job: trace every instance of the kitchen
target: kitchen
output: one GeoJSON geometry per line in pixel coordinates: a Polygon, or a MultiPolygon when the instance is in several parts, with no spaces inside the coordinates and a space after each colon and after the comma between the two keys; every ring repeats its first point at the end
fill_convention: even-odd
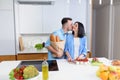
{"type": "MultiPolygon", "coordinates": [[[[3,33],[1,35],[3,34],[6,35],[1,38],[1,53],[3,53],[4,54],[0,54],[2,57],[0,58],[10,59],[14,60],[18,58],[21,56],[25,55],[27,59],[27,53],[31,53],[30,55],[34,55],[32,53],[35,53],[36,55],[36,57],[40,55],[40,56],[44,56],[44,53],[43,55],[41,51],[40,53],[42,54],[37,54],[39,51],[38,51],[34,48],[35,44],[40,43],[46,42],[47,38],[48,39],[49,34],[56,30],[61,28],[61,22],[60,24],[61,19],[65,16],[70,16],[74,18],[73,21],[81,21],[85,25],[86,35],[88,35],[88,50],[90,50],[90,26],[90,22],[89,18],[90,18],[88,13],[90,13],[89,2],[86,0],[81,2],[81,5],[79,5],[78,1],[72,1],[69,3],[68,1],[64,2],[64,0],[50,0],[51,4],[46,4],[45,3],[47,3],[47,0],[44,2],[44,4],[41,4],[39,0],[38,0],[39,4],[38,4],[36,0],[36,4],[30,3],[29,4],[29,0],[28,1],[28,3],[26,3],[24,2],[28,0],[16,0],[11,1],[7,0],[1,0],[1,12],[4,14],[1,14],[1,20],[4,19],[3,23],[1,25],[3,26],[3,30],[1,29],[3,33]],[[6,21],[7,19],[9,24],[6,24],[6,21]],[[82,12],[77,10],[81,9],[82,11],[82,12]],[[6,29],[8,25],[9,27],[10,28],[6,29]],[[6,16],[7,14],[8,16],[8,17],[6,16]],[[53,19],[53,21],[50,20],[53,19]],[[49,26],[50,28],[50,29],[48,28],[49,26]],[[79,16],[81,17],[76,17],[79,16]],[[85,6],[85,10],[84,8],[85,6]],[[48,14],[49,12],[49,16],[48,14]],[[24,51],[23,49],[24,47],[24,51]],[[77,5],[74,5],[75,4],[77,5]],[[74,9],[75,8],[77,9],[74,9]],[[87,29],[89,30],[86,30],[87,29]],[[9,39],[6,39],[7,38],[9,39]],[[9,41],[6,41],[7,40],[9,41]],[[6,43],[7,42],[9,43],[6,43]],[[8,45],[10,46],[7,46],[8,45]]],[[[43,51],[44,52],[46,57],[47,50],[44,49],[43,51]]],[[[35,58],[37,59],[39,58],[35,58]]]]}
{"type": "Polygon", "coordinates": [[[43,56],[47,56],[47,52],[45,48],[42,52],[34,50],[34,44],[39,43],[46,41],[50,33],[57,29],[61,27],[60,22],[61,18],[64,16],[68,16],[72,17],[74,22],[78,20],[84,23],[87,37],[88,41],[88,50],[92,51],[92,56],[101,57],[105,57],[109,59],[120,59],[119,50],[119,36],[116,34],[119,34],[119,21],[120,19],[118,15],[119,15],[119,6],[120,8],[119,0],[114,0],[112,5],[110,4],[110,0],[102,0],[102,5],[99,4],[99,0],[94,0],[93,5],[91,5],[90,0],[75,0],[77,1],[71,0],[50,0],[54,2],[53,3],[49,5],[43,5],[39,6],[39,4],[35,5],[23,5],[22,1],[25,1],[23,0],[14,0],[0,0],[0,21],[1,21],[0,25],[2,29],[0,30],[1,34],[0,42],[1,46],[0,53],[0,59],[1,61],[6,60],[23,60],[23,55],[25,59],[29,59],[29,56],[33,56],[38,59],[42,59],[43,56]],[[24,44],[25,52],[19,50],[19,39],[21,36],[24,44]],[[38,16],[40,17],[35,23],[34,19],[38,19],[33,15],[31,14],[40,15],[38,16]],[[49,19],[54,19],[55,21],[51,22],[47,19],[49,16],[49,19]],[[33,24],[28,24],[24,21],[27,21],[27,23],[29,19],[29,23],[34,22],[33,24]],[[52,8],[54,8],[53,12],[51,9],[53,5],[57,6],[52,8]],[[52,26],[51,27],[49,31],[48,26],[52,26]],[[29,14],[27,14],[28,13],[24,11],[28,10],[29,14]],[[56,13],[55,12],[59,14],[55,14],[57,15],[51,16],[56,13]],[[39,10],[40,11],[36,14],[35,12],[36,12],[39,10]],[[48,16],[47,13],[51,13],[48,16]],[[33,20],[32,22],[31,18],[32,16],[33,20]],[[62,10],[64,10],[63,13],[62,12],[61,14],[62,10]],[[59,8],[59,7],[63,7],[64,8],[59,8]],[[47,7],[45,6],[49,6],[49,8],[47,7]],[[33,55],[33,53],[35,54],[37,55],[33,55]],[[23,13],[27,13],[26,14],[23,14],[23,13]],[[37,24],[36,26],[33,25],[37,24]],[[32,25],[35,27],[30,26],[32,25]],[[80,10],[80,11],[77,10],[81,9],[80,10]],[[102,27],[102,28],[99,27],[103,26],[102,27]],[[32,13],[31,12],[35,11],[32,13]],[[22,16],[25,15],[24,17],[22,16]],[[30,17],[28,18],[25,17],[30,17]]]}

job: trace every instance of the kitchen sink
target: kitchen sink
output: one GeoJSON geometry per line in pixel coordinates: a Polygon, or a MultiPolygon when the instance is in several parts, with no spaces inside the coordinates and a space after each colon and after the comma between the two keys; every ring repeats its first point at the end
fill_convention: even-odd
{"type": "MultiPolygon", "coordinates": [[[[37,61],[39,60],[35,61],[37,60],[33,61],[21,61],[21,63],[16,67],[26,66],[30,65],[34,65],[41,73],[42,70],[42,62],[44,61],[41,60],[37,61]]],[[[58,71],[59,69],[58,68],[57,61],[55,60],[47,60],[47,61],[49,65],[49,71],[58,71]]]]}

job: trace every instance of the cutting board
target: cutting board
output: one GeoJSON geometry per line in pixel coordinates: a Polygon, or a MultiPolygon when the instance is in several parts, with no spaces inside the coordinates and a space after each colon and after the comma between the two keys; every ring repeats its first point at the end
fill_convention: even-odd
{"type": "Polygon", "coordinates": [[[19,39],[19,47],[20,51],[23,51],[24,50],[24,46],[22,36],[20,36],[19,39]]]}

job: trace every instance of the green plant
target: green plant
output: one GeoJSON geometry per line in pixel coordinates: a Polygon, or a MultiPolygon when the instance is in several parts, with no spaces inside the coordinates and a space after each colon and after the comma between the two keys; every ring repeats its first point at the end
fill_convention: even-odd
{"type": "Polygon", "coordinates": [[[35,48],[38,50],[42,49],[43,48],[43,44],[39,43],[37,44],[35,44],[35,48]]]}

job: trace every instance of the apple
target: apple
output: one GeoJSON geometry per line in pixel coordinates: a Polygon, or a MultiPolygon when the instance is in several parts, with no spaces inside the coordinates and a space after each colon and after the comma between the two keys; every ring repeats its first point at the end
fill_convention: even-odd
{"type": "Polygon", "coordinates": [[[103,71],[108,71],[108,66],[107,66],[103,64],[99,66],[101,67],[98,69],[102,72],[103,71]]]}
{"type": "Polygon", "coordinates": [[[120,78],[120,70],[117,70],[118,77],[120,78]]]}
{"type": "Polygon", "coordinates": [[[110,66],[109,68],[109,72],[110,71],[116,72],[117,70],[116,66],[110,66]]]}
{"type": "Polygon", "coordinates": [[[117,72],[110,72],[109,75],[109,80],[119,80],[119,78],[117,72]]]}

